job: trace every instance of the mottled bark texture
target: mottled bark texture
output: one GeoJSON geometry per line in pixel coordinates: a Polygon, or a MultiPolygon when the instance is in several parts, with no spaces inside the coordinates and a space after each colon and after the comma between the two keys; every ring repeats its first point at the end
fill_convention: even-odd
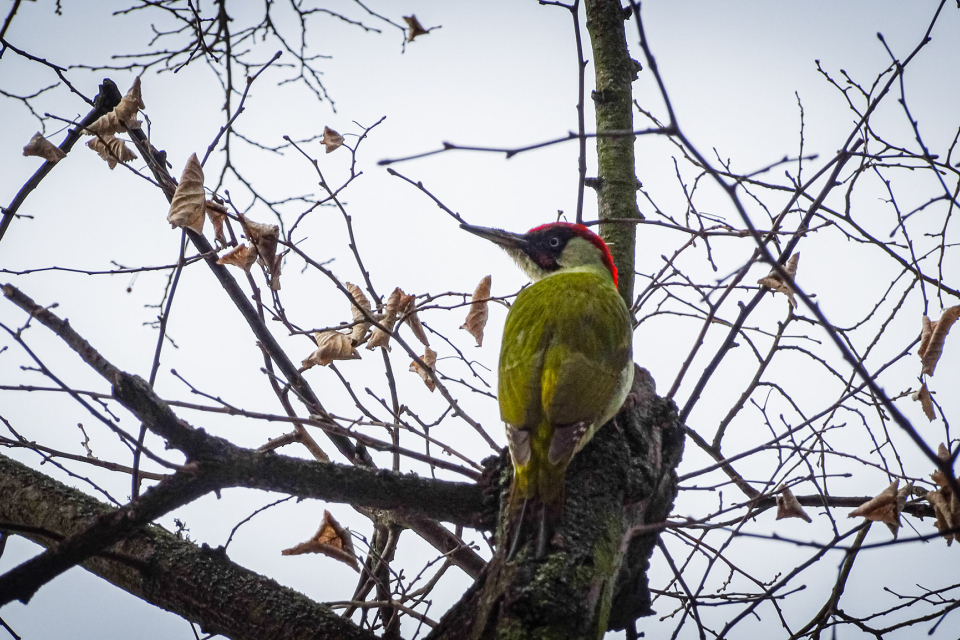
{"type": "MultiPolygon", "coordinates": [[[[371,640],[376,637],[299,593],[231,562],[222,551],[194,545],[155,525],[149,525],[103,553],[84,562],[83,567],[128,592],[200,625],[204,632],[223,635],[236,640],[261,640],[265,638],[371,640]]],[[[24,536],[45,547],[51,547],[59,540],[86,530],[99,517],[112,512],[113,508],[26,467],[0,454],[0,530],[24,536]]]]}
{"type": "MultiPolygon", "coordinates": [[[[503,543],[485,573],[444,618],[430,639],[468,640],[522,638],[565,639],[598,638],[609,629],[622,629],[651,612],[646,574],[649,558],[661,530],[654,525],[663,522],[671,510],[677,491],[676,469],[682,454],[684,433],[672,401],[657,397],[653,379],[647,371],[638,367],[627,407],[606,425],[573,461],[567,472],[565,508],[546,559],[535,559],[533,540],[522,549],[512,563],[506,563],[503,543]]],[[[505,506],[510,482],[509,461],[502,459],[501,502],[505,506]]],[[[506,514],[501,512],[499,536],[502,540],[506,514]]]]}
{"type": "MultiPolygon", "coordinates": [[[[614,131],[633,131],[633,110],[632,83],[637,77],[639,65],[630,58],[626,43],[624,21],[630,14],[622,8],[620,0],[588,0],[584,3],[586,12],[586,24],[591,40],[597,88],[592,94],[596,115],[596,131],[600,133],[614,131]]],[[[635,168],[634,135],[597,137],[598,175],[594,183],[598,194],[599,219],[625,219],[642,218],[637,205],[636,195],[638,184],[635,168]]],[[[619,272],[619,290],[629,307],[633,301],[636,236],[635,224],[601,224],[600,235],[610,247],[619,272]]]]}

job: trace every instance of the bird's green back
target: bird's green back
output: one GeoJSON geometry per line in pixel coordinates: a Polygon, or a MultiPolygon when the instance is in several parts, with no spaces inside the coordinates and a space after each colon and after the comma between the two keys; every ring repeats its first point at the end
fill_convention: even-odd
{"type": "Polygon", "coordinates": [[[532,455],[529,464],[517,466],[517,480],[523,495],[539,494],[538,485],[559,481],[570,458],[592,435],[594,431],[616,412],[629,384],[625,371],[631,372],[632,323],[629,312],[609,275],[588,269],[563,271],[539,281],[520,292],[507,317],[500,354],[499,387],[500,415],[509,428],[529,432],[532,455]],[[547,451],[556,428],[579,423],[590,426],[581,441],[557,465],[547,461],[547,451]]]}

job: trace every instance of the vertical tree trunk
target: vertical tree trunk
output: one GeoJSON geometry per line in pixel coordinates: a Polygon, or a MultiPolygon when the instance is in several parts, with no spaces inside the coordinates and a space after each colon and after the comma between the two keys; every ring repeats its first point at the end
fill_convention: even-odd
{"type": "MultiPolygon", "coordinates": [[[[510,563],[505,562],[504,525],[507,514],[501,509],[498,550],[484,574],[432,632],[430,639],[550,638],[571,640],[602,637],[607,630],[632,627],[638,617],[651,614],[646,574],[650,556],[660,534],[656,526],[669,515],[677,490],[676,468],[682,455],[684,431],[672,402],[658,397],[650,374],[639,367],[626,407],[572,461],[566,476],[565,509],[547,557],[538,561],[529,545],[510,563]]],[[[592,42],[597,88],[593,94],[598,131],[633,131],[632,83],[639,67],[628,55],[623,22],[628,16],[618,0],[585,0],[587,26],[592,42]]],[[[596,184],[601,219],[640,217],[636,199],[637,184],[634,155],[634,135],[597,138],[599,174],[596,184]]],[[[619,290],[629,306],[632,302],[634,281],[635,225],[601,224],[601,235],[611,248],[619,273],[619,290]]],[[[505,504],[511,477],[509,461],[504,455],[500,474],[501,504],[505,504]]]]}
{"type": "MultiPolygon", "coordinates": [[[[534,542],[522,548],[513,561],[506,563],[503,543],[481,577],[429,636],[430,640],[487,640],[497,638],[538,638],[560,640],[599,638],[609,629],[622,629],[650,611],[646,575],[649,556],[659,536],[659,528],[643,526],[662,522],[670,512],[677,490],[676,468],[682,454],[684,433],[672,401],[657,397],[650,373],[638,367],[627,408],[609,422],[572,462],[567,472],[565,509],[546,559],[535,559],[534,542]]],[[[509,460],[503,455],[499,476],[501,504],[505,505],[511,476],[509,460]]],[[[502,509],[497,539],[502,541],[505,514],[502,509]]]]}
{"type": "MultiPolygon", "coordinates": [[[[585,0],[586,24],[591,39],[597,88],[592,95],[595,104],[597,132],[633,131],[633,112],[632,83],[636,78],[639,65],[629,57],[625,36],[624,21],[630,14],[621,7],[620,0],[585,0]]],[[[630,135],[611,137],[598,137],[596,141],[598,158],[598,179],[596,184],[600,219],[641,218],[636,199],[637,184],[634,149],[635,137],[630,135]]],[[[619,271],[619,290],[629,307],[633,300],[636,229],[634,224],[601,224],[600,236],[609,244],[619,271]]]]}

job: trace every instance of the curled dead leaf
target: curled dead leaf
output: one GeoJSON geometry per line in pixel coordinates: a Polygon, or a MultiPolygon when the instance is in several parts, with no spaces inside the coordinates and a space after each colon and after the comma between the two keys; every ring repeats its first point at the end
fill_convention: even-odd
{"type": "Polygon", "coordinates": [[[138,75],[131,87],[115,108],[90,125],[83,132],[87,134],[103,136],[126,132],[130,129],[140,128],[141,124],[136,117],[140,110],[145,108],[142,98],[141,89],[141,80],[138,75]]]}
{"type": "Polygon", "coordinates": [[[244,244],[236,247],[223,255],[218,259],[217,264],[224,265],[230,265],[238,267],[248,272],[257,258],[257,253],[255,248],[249,245],[244,244]]]}
{"type": "Polygon", "coordinates": [[[429,30],[425,29],[419,22],[415,15],[403,16],[403,19],[409,27],[407,42],[412,42],[416,37],[428,34],[429,30]]]}
{"type": "Polygon", "coordinates": [[[786,518],[799,518],[811,524],[812,520],[802,507],[788,486],[784,485],[780,489],[780,495],[776,497],[777,511],[776,521],[786,518]]]}
{"type": "Polygon", "coordinates": [[[933,508],[936,518],[934,525],[950,547],[955,539],[959,539],[957,532],[948,532],[952,529],[960,527],[960,511],[955,500],[951,503],[947,499],[942,492],[938,491],[928,491],[925,497],[933,508]]]}
{"type": "Polygon", "coordinates": [[[145,109],[145,105],[142,98],[141,85],[141,78],[139,75],[134,81],[132,85],[119,104],[114,109],[120,119],[126,124],[128,128],[138,128],[140,123],[133,124],[136,120],[136,116],[139,111],[145,109]]]}
{"type": "Polygon", "coordinates": [[[270,284],[272,290],[280,290],[280,272],[282,256],[276,254],[279,238],[279,226],[259,223],[250,220],[241,214],[239,218],[245,234],[257,249],[259,262],[271,277],[270,284]]]}
{"type": "Polygon", "coordinates": [[[416,296],[412,295],[404,295],[400,302],[400,306],[402,310],[403,320],[421,343],[425,346],[429,346],[429,342],[422,324],[417,314],[416,300],[416,296]]]}
{"type": "MultiPolygon", "coordinates": [[[[774,269],[766,276],[758,280],[758,284],[769,288],[777,292],[785,294],[788,298],[790,304],[794,309],[797,305],[793,290],[788,284],[784,282],[780,276],[774,269]]],[[[789,259],[784,268],[784,269],[791,279],[795,278],[800,253],[796,251],[789,259]]]]}
{"type": "Polygon", "coordinates": [[[318,348],[308,357],[302,361],[302,368],[306,370],[316,365],[326,366],[336,360],[360,359],[361,357],[352,343],[349,335],[334,331],[325,331],[315,334],[314,338],[318,348]]]}
{"type": "Polygon", "coordinates": [[[205,217],[205,192],[203,186],[203,170],[195,152],[188,159],[182,173],[179,183],[172,199],[167,218],[173,228],[190,228],[198,234],[202,233],[205,217]]]}
{"type": "Polygon", "coordinates": [[[84,129],[83,133],[89,135],[98,135],[103,136],[112,135],[125,132],[127,128],[117,115],[115,111],[110,111],[102,116],[93,123],[84,129]]]}
{"type": "MultiPolygon", "coordinates": [[[[398,315],[401,309],[400,304],[404,294],[400,288],[396,288],[389,297],[386,304],[383,318],[379,320],[380,325],[390,331],[392,331],[397,321],[398,315]]],[[[379,346],[389,350],[390,333],[386,332],[378,327],[374,327],[366,347],[369,351],[379,346]]]]}
{"type": "Polygon", "coordinates": [[[101,158],[107,162],[110,169],[113,170],[118,163],[125,163],[139,158],[134,152],[127,147],[124,141],[117,138],[112,135],[104,135],[87,142],[87,146],[96,152],[101,158]]]}
{"type": "Polygon", "coordinates": [[[430,374],[430,371],[435,371],[435,366],[437,355],[432,349],[426,347],[424,355],[420,359],[429,370],[424,369],[416,360],[412,361],[409,370],[418,374],[422,379],[430,392],[434,391],[436,386],[434,381],[430,374]]]}
{"type": "MultiPolygon", "coordinates": [[[[946,533],[954,529],[960,528],[960,502],[952,490],[947,480],[947,476],[938,469],[930,476],[941,489],[927,492],[925,497],[933,508],[936,518],[935,526],[947,542],[948,546],[952,545],[952,540],[960,540],[960,534],[955,532],[946,533]]],[[[938,448],[938,457],[942,460],[948,461],[952,459],[950,452],[942,442],[938,448]]]]}
{"type": "Polygon", "coordinates": [[[226,246],[227,242],[224,231],[224,223],[227,217],[228,210],[221,203],[214,200],[207,200],[205,203],[205,210],[207,215],[214,227],[215,238],[221,247],[226,246]]]}
{"type": "Polygon", "coordinates": [[[343,137],[336,131],[330,128],[325,126],[323,135],[320,141],[324,146],[327,154],[331,153],[342,145],[344,141],[343,137]]]}
{"type": "Polygon", "coordinates": [[[488,317],[488,302],[490,295],[492,278],[489,274],[481,280],[474,292],[472,299],[470,310],[466,318],[465,322],[460,328],[466,330],[476,339],[478,347],[482,346],[483,333],[488,317]]]}
{"type": "Polygon", "coordinates": [[[352,319],[354,324],[351,328],[350,338],[354,345],[359,345],[366,336],[370,326],[370,322],[366,320],[364,314],[358,306],[371,313],[371,304],[361,289],[352,283],[346,282],[345,287],[351,295],[356,304],[351,304],[352,319]]]}
{"type": "Polygon", "coordinates": [[[349,529],[341,526],[333,517],[329,511],[325,510],[323,519],[317,532],[307,541],[282,551],[282,555],[299,555],[307,553],[321,553],[345,563],[359,572],[360,570],[349,529]]]}
{"type": "Polygon", "coordinates": [[[140,128],[141,123],[136,117],[140,110],[145,108],[142,98],[140,77],[138,76],[125,96],[113,110],[100,118],[89,126],[83,133],[95,135],[111,135],[128,131],[128,130],[140,128]]]}
{"type": "Polygon", "coordinates": [[[960,318],[960,306],[955,306],[944,310],[939,320],[931,321],[927,316],[923,316],[922,323],[921,342],[918,352],[922,362],[922,374],[932,376],[942,353],[946,337],[954,323],[960,318]]]}
{"type": "Polygon", "coordinates": [[[924,382],[918,391],[911,394],[911,399],[920,402],[924,413],[929,420],[933,421],[936,417],[932,399],[926,384],[924,382]]]}
{"type": "Polygon", "coordinates": [[[33,156],[40,157],[49,162],[56,163],[67,155],[64,152],[41,135],[38,131],[23,148],[23,156],[33,156]]]}
{"type": "Polygon", "coordinates": [[[900,521],[900,514],[908,496],[912,490],[912,483],[908,483],[904,488],[898,491],[899,479],[892,482],[884,491],[849,513],[847,517],[864,517],[868,520],[885,523],[891,531],[894,537],[897,537],[898,530],[902,525],[900,521]]]}

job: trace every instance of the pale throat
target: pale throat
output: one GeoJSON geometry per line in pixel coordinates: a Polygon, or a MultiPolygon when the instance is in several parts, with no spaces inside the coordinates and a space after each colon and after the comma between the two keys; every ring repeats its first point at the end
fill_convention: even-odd
{"type": "Polygon", "coordinates": [[[507,249],[508,254],[514,259],[531,281],[535,282],[559,273],[575,271],[580,272],[591,272],[612,279],[612,274],[603,261],[603,254],[592,242],[576,236],[569,241],[557,260],[560,269],[553,271],[543,269],[524,252],[516,249],[507,249]]]}

